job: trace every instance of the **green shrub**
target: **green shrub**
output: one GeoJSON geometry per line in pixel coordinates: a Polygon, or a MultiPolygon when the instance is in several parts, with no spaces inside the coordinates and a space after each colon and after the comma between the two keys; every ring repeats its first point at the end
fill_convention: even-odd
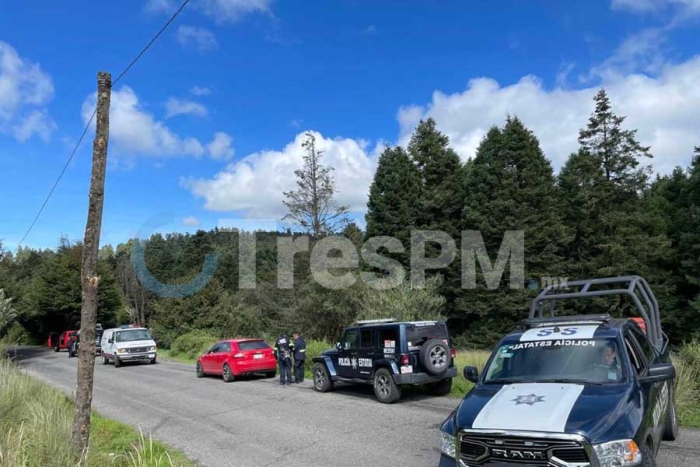
{"type": "Polygon", "coordinates": [[[218,340],[215,336],[205,331],[199,330],[195,330],[182,335],[178,337],[172,342],[171,349],[171,356],[176,357],[182,357],[190,359],[194,359],[196,358],[214,345],[218,340]]]}

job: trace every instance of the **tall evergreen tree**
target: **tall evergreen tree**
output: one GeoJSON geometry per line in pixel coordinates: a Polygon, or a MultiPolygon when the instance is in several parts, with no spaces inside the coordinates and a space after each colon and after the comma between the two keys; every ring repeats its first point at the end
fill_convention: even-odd
{"type": "MultiPolygon", "coordinates": [[[[544,155],[534,134],[516,117],[508,117],[503,129],[491,128],[477,150],[475,158],[468,164],[464,182],[465,190],[464,229],[480,231],[492,263],[496,259],[506,231],[524,231],[525,277],[540,279],[544,277],[559,277],[562,271],[561,245],[565,240],[565,231],[559,212],[559,200],[552,167],[544,155]]],[[[472,341],[487,345],[524,317],[525,306],[531,293],[525,289],[513,290],[509,288],[509,272],[507,268],[497,290],[486,290],[482,274],[478,274],[477,290],[462,290],[460,306],[472,341]]]]}
{"type": "Polygon", "coordinates": [[[419,229],[438,230],[448,233],[454,238],[458,238],[461,224],[462,201],[461,190],[461,180],[463,167],[459,157],[454,150],[449,147],[449,138],[437,130],[435,121],[431,118],[420,122],[414,132],[408,146],[408,153],[419,169],[422,188],[418,202],[418,210],[416,218],[416,224],[419,229]]]}
{"type": "Polygon", "coordinates": [[[415,220],[421,187],[421,180],[419,171],[404,149],[400,147],[387,147],[379,157],[377,169],[370,188],[367,213],[365,217],[367,225],[366,230],[367,239],[379,236],[389,236],[400,239],[406,249],[410,247],[410,230],[415,224],[415,220]]]}

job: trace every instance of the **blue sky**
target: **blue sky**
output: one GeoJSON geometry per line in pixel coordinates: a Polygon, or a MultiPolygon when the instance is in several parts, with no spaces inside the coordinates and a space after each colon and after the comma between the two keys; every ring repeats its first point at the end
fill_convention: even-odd
{"type": "MultiPolygon", "coordinates": [[[[700,60],[696,44],[700,43],[700,0],[614,0],[592,2],[514,1],[493,2],[335,1],[291,2],[280,0],[194,0],[131,71],[113,88],[110,144],[102,243],[118,244],[140,231],[157,216],[168,216],[156,230],[190,232],[242,220],[249,226],[272,222],[283,215],[282,192],[294,186],[293,170],[301,164],[303,132],[313,130],[329,164],[335,166],[339,201],[349,204],[360,221],[378,153],[384,144],[405,144],[419,119],[433,116],[464,160],[471,156],[488,126],[502,123],[508,113],[519,115],[538,137],[557,170],[576,145],[577,129],[586,124],[595,91],[605,85],[615,106],[654,153],[653,167],[658,174],[689,163],[694,145],[700,145],[697,123],[700,119],[700,60]]],[[[97,70],[111,71],[114,79],[178,6],[174,0],[146,0],[114,3],[88,2],[15,2],[5,5],[0,20],[0,159],[5,177],[0,188],[0,238],[6,248],[13,249],[28,227],[68,157],[92,110],[97,70]]],[[[92,128],[24,245],[53,248],[61,235],[82,240],[86,217],[92,138],[92,128]]]]}

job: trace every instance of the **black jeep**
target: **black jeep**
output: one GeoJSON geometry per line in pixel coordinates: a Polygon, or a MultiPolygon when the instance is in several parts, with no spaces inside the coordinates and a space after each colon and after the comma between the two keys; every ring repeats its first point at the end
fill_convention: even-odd
{"type": "Polygon", "coordinates": [[[645,280],[637,276],[569,282],[566,291],[560,286],[546,288],[532,303],[529,318],[523,321],[522,327],[503,338],[494,350],[481,376],[473,366],[464,368],[464,377],[476,384],[441,426],[442,444],[441,467],[475,467],[500,466],[603,467],[656,466],[655,458],[662,440],[674,440],[678,434],[678,421],[674,395],[675,371],[669,355],[668,339],[661,330],[658,303],[645,280]],[[641,317],[613,318],[608,314],[556,316],[555,302],[568,299],[591,298],[612,295],[628,296],[641,317]]]}
{"type": "Polygon", "coordinates": [[[313,382],[315,391],[324,392],[332,390],[335,382],[372,384],[377,398],[381,403],[393,403],[400,399],[402,385],[426,385],[432,394],[441,395],[448,394],[452,386],[452,379],[458,374],[454,362],[455,351],[451,347],[451,341],[446,324],[441,321],[401,322],[391,319],[360,321],[345,329],[339,342],[334,350],[327,350],[320,356],[313,359],[313,382]]]}

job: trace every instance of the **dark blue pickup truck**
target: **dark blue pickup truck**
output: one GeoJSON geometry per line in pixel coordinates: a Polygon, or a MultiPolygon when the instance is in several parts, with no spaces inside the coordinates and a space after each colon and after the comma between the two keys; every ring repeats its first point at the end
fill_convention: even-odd
{"type": "Polygon", "coordinates": [[[503,467],[507,466],[600,467],[656,466],[655,458],[662,440],[674,440],[679,432],[674,393],[675,371],[670,358],[667,338],[661,330],[658,305],[647,283],[640,276],[569,282],[565,291],[560,287],[548,287],[533,301],[528,319],[524,320],[522,328],[507,335],[497,344],[480,376],[474,367],[464,367],[464,377],[476,384],[441,426],[442,452],[439,467],[503,467]],[[611,318],[608,314],[557,316],[555,304],[559,300],[600,297],[609,295],[626,295],[642,318],[611,318]]]}

